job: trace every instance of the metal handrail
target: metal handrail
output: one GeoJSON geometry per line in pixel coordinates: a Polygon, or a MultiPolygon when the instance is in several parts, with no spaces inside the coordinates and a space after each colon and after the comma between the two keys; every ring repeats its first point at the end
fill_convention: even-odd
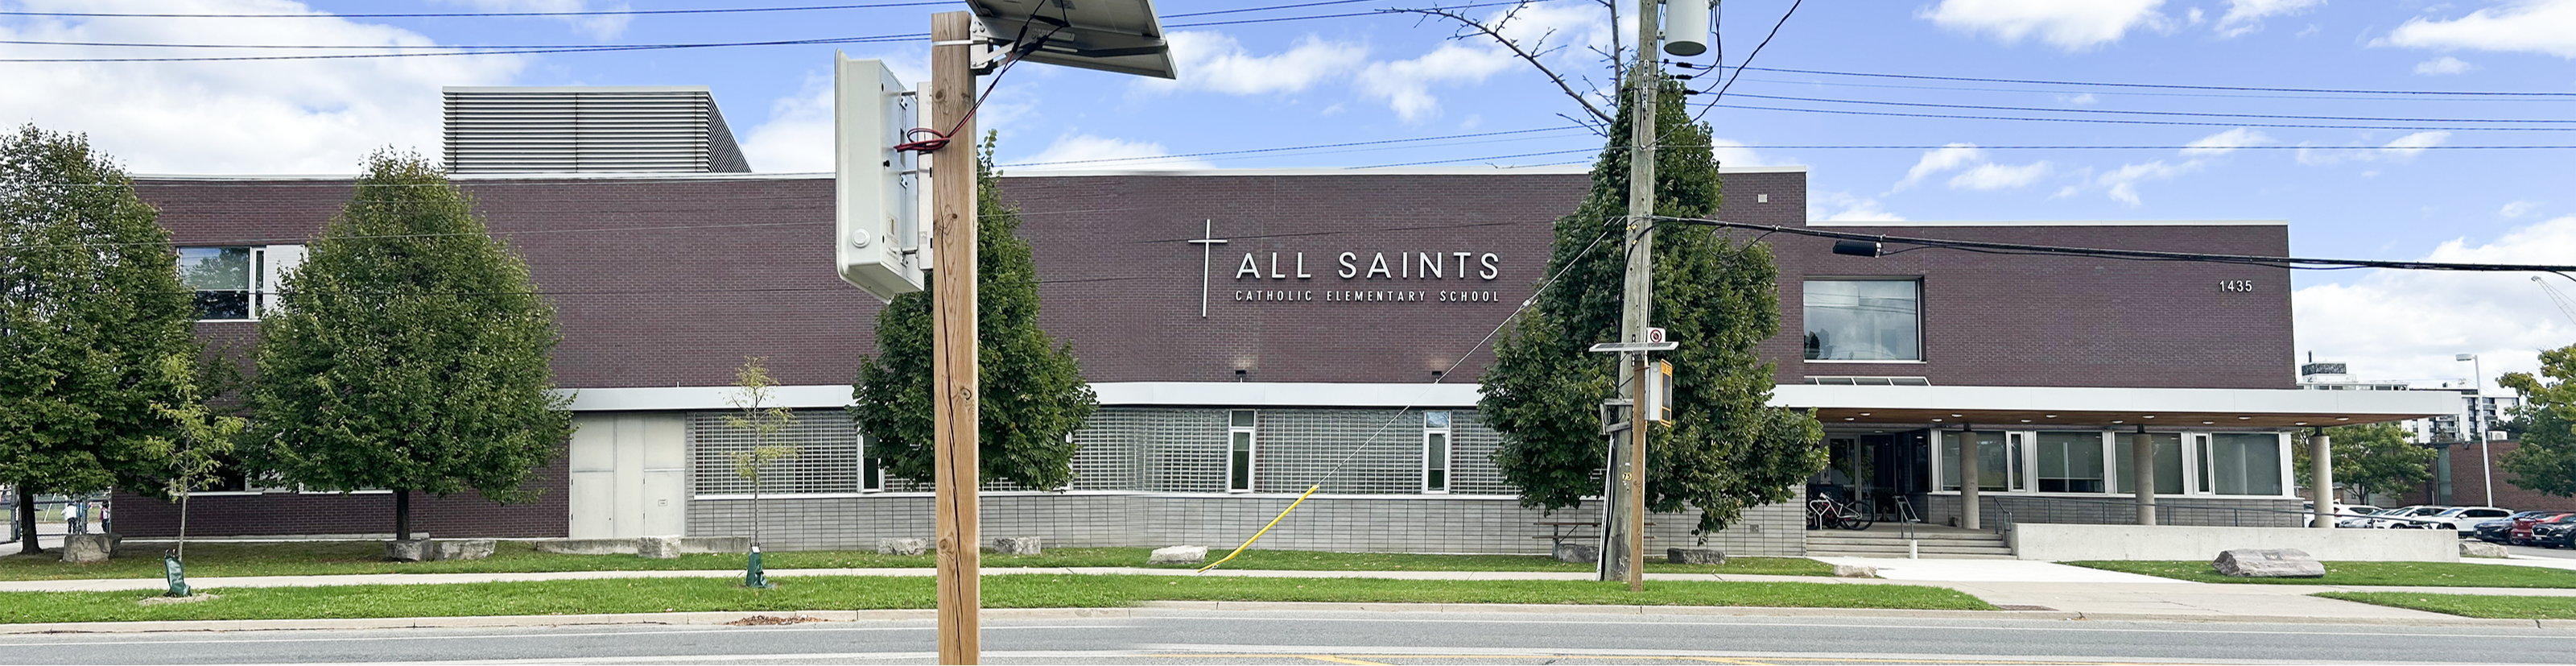
{"type": "MultiPolygon", "coordinates": [[[[2280,514],[2293,516],[2303,524],[2317,515],[2313,510],[2294,510],[2265,508],[2193,505],[2179,505],[2159,503],[2152,505],[2157,512],[2158,524],[2170,524],[2177,513],[2190,512],[2205,516],[2224,511],[2228,517],[2227,525],[2244,526],[2250,514],[2280,514]]],[[[2101,507],[2103,524],[2126,524],[2114,521],[2113,510],[2126,507],[2132,516],[2140,503],[2134,499],[2061,497],[2014,497],[2006,495],[1996,495],[1996,505],[2009,516],[2008,500],[2027,502],[2049,502],[2065,504],[2088,504],[2101,507]]],[[[2345,516],[2335,515],[2335,519],[2339,520],[2345,516]]]]}
{"type": "Polygon", "coordinates": [[[1920,519],[1905,496],[1899,495],[1893,498],[1898,511],[1897,521],[1900,526],[1900,532],[1904,538],[1911,540],[1918,538],[1915,525],[1920,519]]]}

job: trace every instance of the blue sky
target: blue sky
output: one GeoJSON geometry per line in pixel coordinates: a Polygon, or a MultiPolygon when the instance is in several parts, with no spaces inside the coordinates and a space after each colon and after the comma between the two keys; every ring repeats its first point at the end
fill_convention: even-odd
{"type": "MultiPolygon", "coordinates": [[[[1721,103],[1811,111],[1716,108],[1707,113],[1728,164],[1809,166],[1815,219],[2289,219],[2294,253],[2305,256],[2576,264],[2576,149],[2456,149],[2449,146],[2576,146],[2576,97],[2292,93],[1949,81],[1852,76],[1848,73],[2265,88],[2576,93],[2576,0],[2330,2],[2326,0],[1950,0],[1817,3],[1802,5],[1751,65],[1846,74],[1746,71],[1721,103]],[[1821,110],[2201,123],[2169,125],[1844,115],[1821,110]],[[2413,119],[2370,121],[2099,113],[2095,111],[2413,119]],[[2011,149],[1997,146],[2152,146],[2156,149],[2011,149]],[[2030,111],[1903,106],[1908,103],[2025,108],[2030,111]],[[1872,149],[1797,148],[1825,145],[1902,146],[1872,149]],[[2361,125],[2380,129],[2264,126],[2361,125]]],[[[1172,82],[1034,65],[1013,70],[983,114],[1008,163],[1096,160],[1527,130],[1544,131],[1344,149],[1081,163],[1081,168],[1350,167],[1426,162],[1462,165],[1580,163],[1601,140],[1566,120],[1583,112],[1535,71],[1480,37],[1453,40],[1457,26],[1410,15],[1298,18],[1466,2],[1388,0],[1244,12],[1314,0],[1161,1],[1183,74],[1172,82]]],[[[343,173],[379,145],[436,151],[439,85],[709,85],[759,171],[819,171],[829,168],[829,65],[833,50],[889,60],[906,78],[920,78],[927,39],[846,44],[312,61],[144,63],[0,63],[0,121],[84,132],[140,173],[343,173]]],[[[387,18],[96,18],[0,16],[0,40],[295,45],[606,45],[733,42],[913,35],[954,5],[643,16],[387,18]]],[[[2455,381],[2471,374],[2452,354],[2480,353],[2488,375],[2534,367],[2534,350],[2576,342],[2576,328],[2526,276],[2354,271],[2297,275],[2299,347],[2373,378],[2455,381]]],[[[864,4],[866,0],[0,0],[3,11],[322,14],[693,9],[864,4]]],[[[1581,84],[1603,82],[1607,11],[1595,0],[1533,2],[1509,34],[1559,47],[1542,61],[1581,84]]],[[[1791,6],[1791,0],[1729,0],[1718,25],[1727,65],[1739,64],[1791,6]]],[[[87,47],[0,44],[5,58],[309,54],[317,51],[87,47]]],[[[1488,19],[1501,7],[1461,10],[1488,19]]]]}

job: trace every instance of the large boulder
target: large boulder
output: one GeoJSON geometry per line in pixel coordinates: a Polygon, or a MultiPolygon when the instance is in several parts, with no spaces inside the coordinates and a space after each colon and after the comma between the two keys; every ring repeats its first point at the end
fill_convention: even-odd
{"type": "Polygon", "coordinates": [[[1710,548],[1667,548],[1667,563],[1679,564],[1722,565],[1726,563],[1726,556],[1722,550],[1710,548]]]}
{"type": "Polygon", "coordinates": [[[2266,577],[2311,578],[2324,577],[2327,572],[2320,562],[2302,549],[2235,549],[2222,552],[2210,565],[2221,574],[2233,577],[2266,577]]]}
{"type": "Polygon", "coordinates": [[[386,541],[386,559],[390,561],[405,562],[427,561],[435,555],[430,546],[430,541],[425,539],[399,540],[386,541]]]}
{"type": "Polygon", "coordinates": [[[920,538],[884,538],[879,540],[876,551],[881,554],[885,554],[909,556],[920,555],[928,551],[928,540],[920,538]]]}
{"type": "Polygon", "coordinates": [[[1149,555],[1147,564],[1196,564],[1205,562],[1208,550],[1205,546],[1174,546],[1153,550],[1149,555]]]}
{"type": "Polygon", "coordinates": [[[122,536],[113,534],[80,534],[66,536],[64,545],[60,552],[60,558],[63,562],[81,564],[103,562],[109,560],[122,536]]]}
{"type": "Polygon", "coordinates": [[[496,549],[496,541],[489,539],[449,539],[433,541],[432,552],[434,559],[444,561],[481,560],[491,557],[496,549]]]}
{"type": "Polygon", "coordinates": [[[2508,557],[2508,551],[2503,545],[2484,542],[2462,540],[2459,547],[2461,557],[2486,558],[2495,558],[2500,559],[2508,557]]]}
{"type": "Polygon", "coordinates": [[[1040,555],[1042,551],[1041,538],[1034,536],[1002,537],[994,539],[994,549],[997,554],[1014,555],[1040,555]]]}
{"type": "Polygon", "coordinates": [[[1601,559],[1600,547],[1596,544],[1567,542],[1557,544],[1553,547],[1551,555],[1556,560],[1569,563],[1598,564],[1601,559]]]}
{"type": "Polygon", "coordinates": [[[650,536],[638,537],[635,541],[635,551],[641,557],[653,559],[673,559],[679,557],[682,553],[681,543],[683,538],[674,534],[667,536],[650,536]]]}
{"type": "Polygon", "coordinates": [[[1865,565],[1835,564],[1832,572],[1835,577],[1854,578],[1878,578],[1876,567],[1865,565]]]}

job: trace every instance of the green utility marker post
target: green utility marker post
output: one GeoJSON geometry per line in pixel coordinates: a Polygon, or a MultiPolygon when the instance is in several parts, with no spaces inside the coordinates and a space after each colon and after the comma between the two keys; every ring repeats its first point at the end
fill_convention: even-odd
{"type": "Polygon", "coordinates": [[[165,576],[169,587],[166,596],[182,598],[191,596],[192,592],[185,580],[182,561],[176,554],[165,554],[165,576]]]}
{"type": "Polygon", "coordinates": [[[743,586],[758,589],[773,589],[774,585],[766,580],[763,572],[761,552],[757,546],[753,546],[750,550],[748,557],[748,564],[743,586]]]}

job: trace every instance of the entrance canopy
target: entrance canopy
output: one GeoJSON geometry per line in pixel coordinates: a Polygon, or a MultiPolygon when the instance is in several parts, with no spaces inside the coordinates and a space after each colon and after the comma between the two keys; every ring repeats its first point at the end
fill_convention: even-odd
{"type": "Polygon", "coordinates": [[[1814,410],[1824,426],[1878,424],[1968,424],[2017,429],[2047,427],[2125,428],[2138,425],[2175,428],[2282,428],[2386,422],[2454,413],[2460,409],[2459,394],[2440,392],[2265,389],[1936,386],[1777,385],[1770,405],[1814,410]]]}

